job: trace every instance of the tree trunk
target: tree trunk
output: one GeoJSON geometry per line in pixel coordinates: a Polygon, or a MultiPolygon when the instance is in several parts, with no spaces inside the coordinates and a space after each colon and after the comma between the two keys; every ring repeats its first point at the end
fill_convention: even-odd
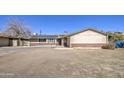
{"type": "Polygon", "coordinates": [[[115,48],[115,34],[114,36],[113,39],[114,37],[113,42],[113,51],[115,48]]]}

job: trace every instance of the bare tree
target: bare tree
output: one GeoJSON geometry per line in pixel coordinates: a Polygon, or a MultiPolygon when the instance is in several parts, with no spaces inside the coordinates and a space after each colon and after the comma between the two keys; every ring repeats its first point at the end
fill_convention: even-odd
{"type": "Polygon", "coordinates": [[[4,32],[2,32],[6,35],[18,38],[19,40],[19,44],[20,46],[20,42],[21,38],[29,39],[30,38],[32,34],[30,29],[26,26],[25,27],[24,23],[18,20],[14,19],[15,20],[10,20],[7,25],[4,32]]]}

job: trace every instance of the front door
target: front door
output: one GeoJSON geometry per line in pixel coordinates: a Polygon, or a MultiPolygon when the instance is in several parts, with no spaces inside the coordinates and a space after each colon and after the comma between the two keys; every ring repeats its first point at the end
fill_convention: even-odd
{"type": "Polygon", "coordinates": [[[67,38],[64,38],[64,46],[67,47],[67,38]]]}
{"type": "Polygon", "coordinates": [[[57,39],[58,44],[61,45],[62,45],[61,40],[62,39],[57,39]]]}

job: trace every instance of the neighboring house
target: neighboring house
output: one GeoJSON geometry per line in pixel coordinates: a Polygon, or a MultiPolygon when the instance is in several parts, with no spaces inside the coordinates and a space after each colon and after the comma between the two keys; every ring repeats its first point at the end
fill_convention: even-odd
{"type": "MultiPolygon", "coordinates": [[[[7,46],[19,46],[19,39],[14,37],[7,36],[3,35],[0,34],[0,47],[7,46]]],[[[30,42],[29,39],[27,39],[21,38],[21,42],[20,46],[30,46],[30,42]]]]}
{"type": "Polygon", "coordinates": [[[100,47],[106,44],[108,44],[108,39],[107,34],[104,33],[93,29],[86,29],[82,31],[81,31],[68,35],[65,37],[66,45],[69,47],[100,47]]]}

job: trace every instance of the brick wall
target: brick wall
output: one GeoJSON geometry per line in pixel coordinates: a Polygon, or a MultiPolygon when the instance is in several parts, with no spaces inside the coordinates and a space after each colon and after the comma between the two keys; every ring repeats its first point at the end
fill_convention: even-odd
{"type": "Polygon", "coordinates": [[[58,43],[47,43],[43,42],[45,43],[41,42],[31,42],[30,45],[33,46],[46,45],[58,45],[58,43]]]}
{"type": "Polygon", "coordinates": [[[102,43],[101,44],[99,43],[97,44],[71,44],[71,47],[100,47],[106,44],[102,43]]]}

